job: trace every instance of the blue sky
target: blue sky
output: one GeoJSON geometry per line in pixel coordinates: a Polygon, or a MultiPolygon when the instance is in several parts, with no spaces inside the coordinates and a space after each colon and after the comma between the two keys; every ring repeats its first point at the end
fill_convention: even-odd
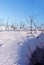
{"type": "MultiPolygon", "coordinates": [[[[28,16],[32,16],[33,15],[36,21],[36,24],[38,21],[38,24],[44,23],[44,0],[0,0],[0,19],[2,18],[6,19],[4,20],[5,22],[7,18],[10,18],[9,22],[10,24],[12,20],[14,24],[15,23],[20,23],[21,21],[25,23],[26,23],[26,18],[28,18],[28,16]]],[[[0,21],[0,22],[1,22],[2,21],[0,21]]]]}

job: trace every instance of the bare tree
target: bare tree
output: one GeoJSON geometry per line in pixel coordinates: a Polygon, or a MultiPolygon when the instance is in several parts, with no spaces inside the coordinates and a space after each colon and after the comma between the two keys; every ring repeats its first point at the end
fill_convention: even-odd
{"type": "Polygon", "coordinates": [[[30,33],[32,34],[32,31],[36,31],[37,25],[33,22],[35,21],[34,16],[29,16],[29,20],[27,20],[27,21],[29,25],[30,30],[31,32],[30,33]]]}
{"type": "Polygon", "coordinates": [[[6,31],[9,31],[9,16],[6,21],[7,21],[6,26],[6,31]]]}
{"type": "Polygon", "coordinates": [[[29,22],[27,19],[27,21],[29,24],[30,30],[32,35],[32,31],[33,27],[32,28],[33,24],[33,16],[29,16],[29,22]]]}
{"type": "Polygon", "coordinates": [[[20,30],[24,30],[25,26],[25,25],[22,21],[20,24],[20,30]]]}

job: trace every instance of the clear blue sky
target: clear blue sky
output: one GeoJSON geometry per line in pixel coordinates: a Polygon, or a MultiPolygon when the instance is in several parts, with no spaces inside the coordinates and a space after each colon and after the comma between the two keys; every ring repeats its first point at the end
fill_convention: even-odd
{"type": "MultiPolygon", "coordinates": [[[[0,20],[1,18],[8,19],[6,18],[11,17],[9,18],[15,22],[13,23],[17,22],[15,23],[19,22],[18,23],[21,21],[25,22],[26,24],[26,18],[29,16],[33,15],[38,22],[40,25],[40,23],[44,23],[44,0],[0,0],[0,20]],[[37,17],[34,16],[37,15],[37,17]]],[[[10,23],[12,22],[10,21],[9,21],[10,23]]]]}

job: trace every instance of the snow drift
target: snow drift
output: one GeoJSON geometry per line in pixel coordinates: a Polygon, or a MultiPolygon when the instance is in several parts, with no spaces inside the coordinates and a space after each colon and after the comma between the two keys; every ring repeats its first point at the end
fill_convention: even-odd
{"type": "MultiPolygon", "coordinates": [[[[44,33],[39,34],[36,38],[34,35],[34,37],[31,35],[26,33],[28,32],[23,32],[19,31],[21,32],[0,32],[0,65],[29,65],[30,61],[30,58],[32,54],[36,48],[36,46],[40,47],[41,49],[44,45],[44,33]]],[[[38,33],[39,33],[39,32],[38,31],[38,33]]]]}

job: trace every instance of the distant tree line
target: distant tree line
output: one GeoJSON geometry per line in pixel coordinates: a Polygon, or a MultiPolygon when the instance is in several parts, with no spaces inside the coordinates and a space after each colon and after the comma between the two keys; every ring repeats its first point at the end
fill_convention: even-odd
{"type": "MultiPolygon", "coordinates": [[[[0,22],[0,31],[31,31],[31,35],[32,33],[32,31],[38,31],[36,30],[43,31],[44,31],[44,24],[39,25],[41,26],[36,25],[36,23],[34,21],[33,16],[29,16],[29,21],[27,18],[26,22],[30,25],[28,27],[22,22],[21,21],[19,26],[16,26],[16,25],[12,23],[13,24],[9,25],[9,21],[7,20],[6,24],[2,23],[2,25],[0,22]]],[[[2,22],[4,19],[1,19],[0,21],[2,22]]]]}

